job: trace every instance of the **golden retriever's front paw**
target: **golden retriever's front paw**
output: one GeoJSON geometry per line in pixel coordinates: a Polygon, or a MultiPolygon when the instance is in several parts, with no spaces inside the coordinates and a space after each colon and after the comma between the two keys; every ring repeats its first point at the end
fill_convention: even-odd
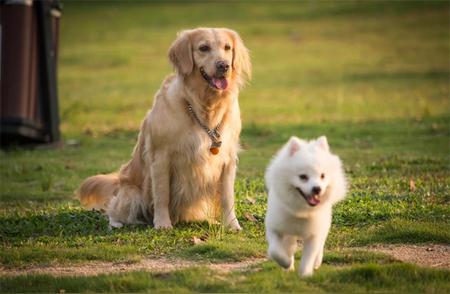
{"type": "Polygon", "coordinates": [[[227,223],[227,227],[232,231],[236,231],[235,232],[243,230],[242,229],[242,228],[238,222],[237,220],[236,220],[232,222],[228,224],[227,223]]]}
{"type": "Polygon", "coordinates": [[[160,229],[172,229],[173,227],[169,219],[169,221],[156,221],[155,219],[154,224],[154,228],[159,230],[160,229]]]}
{"type": "Polygon", "coordinates": [[[170,224],[166,224],[168,225],[155,225],[155,229],[161,230],[159,229],[164,229],[168,230],[173,228],[174,227],[170,224]]]}

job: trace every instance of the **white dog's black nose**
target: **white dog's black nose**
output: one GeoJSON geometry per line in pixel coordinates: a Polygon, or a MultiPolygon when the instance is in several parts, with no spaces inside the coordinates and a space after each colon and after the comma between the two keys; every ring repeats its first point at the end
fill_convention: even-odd
{"type": "Polygon", "coordinates": [[[316,195],[320,194],[321,190],[321,187],[317,186],[314,186],[311,191],[313,195],[316,195]]]}
{"type": "Polygon", "coordinates": [[[216,64],[216,69],[221,72],[224,73],[226,73],[229,69],[229,64],[225,61],[217,61],[216,64]]]}

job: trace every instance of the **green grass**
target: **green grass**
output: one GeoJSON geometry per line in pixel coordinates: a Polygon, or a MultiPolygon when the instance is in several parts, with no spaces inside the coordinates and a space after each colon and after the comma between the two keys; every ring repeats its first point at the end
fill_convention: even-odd
{"type": "Polygon", "coordinates": [[[314,277],[300,281],[294,273],[285,273],[268,261],[251,271],[224,274],[203,269],[188,269],[164,275],[142,272],[81,278],[55,278],[46,276],[0,277],[0,292],[98,291],[102,292],[161,291],[294,292],[302,291],[357,292],[373,291],[392,292],[446,292],[450,291],[448,270],[433,270],[397,263],[384,256],[343,249],[379,243],[398,244],[437,243],[450,244],[450,165],[449,6],[447,2],[350,2],[323,2],[239,3],[202,3],[84,2],[66,1],[62,21],[59,66],[59,85],[61,128],[64,140],[77,142],[57,149],[25,150],[17,147],[0,153],[0,262],[3,267],[16,268],[33,265],[72,264],[90,261],[137,261],[143,258],[164,256],[212,262],[236,261],[265,256],[264,221],[267,197],[263,180],[264,170],[273,154],[292,135],[311,139],[326,134],[334,152],[341,156],[350,182],[349,197],[336,207],[323,266],[314,277]],[[245,230],[236,234],[228,232],[219,225],[197,224],[178,224],[173,231],[159,232],[148,226],[131,226],[109,231],[106,218],[97,212],[82,210],[72,193],[84,178],[93,174],[113,172],[129,159],[142,120],[162,80],[172,70],[165,55],[178,30],[197,26],[225,26],[238,30],[251,52],[255,77],[240,96],[243,123],[242,144],[236,188],[237,215],[245,230]],[[192,246],[192,237],[203,238],[203,244],[192,246]],[[409,187],[412,179],[416,189],[409,187]]]}
{"type": "Polygon", "coordinates": [[[300,280],[294,272],[284,272],[269,262],[265,262],[258,271],[250,271],[243,273],[222,273],[203,268],[198,268],[167,273],[133,272],[122,274],[101,275],[93,277],[54,277],[43,275],[25,276],[13,278],[5,277],[0,277],[0,291],[5,292],[120,292],[137,292],[150,291],[183,293],[190,292],[238,292],[261,293],[286,292],[340,292],[344,293],[355,292],[419,292],[444,293],[450,291],[450,271],[419,268],[411,265],[395,263],[381,264],[368,262],[363,264],[355,263],[348,265],[335,266],[325,265],[311,278],[300,280]]]}

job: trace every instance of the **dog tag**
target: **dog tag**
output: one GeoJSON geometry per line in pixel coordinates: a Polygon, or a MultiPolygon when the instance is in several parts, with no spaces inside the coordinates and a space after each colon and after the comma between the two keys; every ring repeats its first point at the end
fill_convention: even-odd
{"type": "Polygon", "coordinates": [[[222,141],[221,143],[221,141],[215,142],[213,141],[210,148],[210,152],[214,155],[217,155],[219,153],[222,141]]]}

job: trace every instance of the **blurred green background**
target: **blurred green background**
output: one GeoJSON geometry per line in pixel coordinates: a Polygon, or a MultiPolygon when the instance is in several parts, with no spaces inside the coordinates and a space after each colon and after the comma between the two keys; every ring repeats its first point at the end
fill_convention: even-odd
{"type": "Polygon", "coordinates": [[[140,2],[95,2],[83,3],[66,1],[62,23],[60,65],[60,90],[63,130],[65,134],[79,133],[80,129],[94,126],[97,132],[106,132],[112,128],[135,129],[151,104],[153,94],[158,88],[164,76],[172,71],[165,54],[178,31],[200,26],[213,27],[229,27],[239,32],[251,51],[254,68],[254,78],[250,86],[241,94],[241,102],[244,124],[288,124],[334,122],[361,122],[373,120],[416,118],[448,114],[449,106],[449,92],[448,77],[449,54],[448,5],[444,2],[326,2],[322,1],[245,3],[234,1],[227,3],[161,3],[147,4],[140,2]]]}
{"type": "MultiPolygon", "coordinates": [[[[365,134],[380,128],[390,132],[397,128],[396,140],[379,147],[388,149],[390,145],[400,145],[405,138],[400,134],[409,132],[410,123],[420,124],[423,119],[449,117],[449,55],[448,4],[444,2],[326,2],[322,1],[245,3],[231,1],[227,3],[215,2],[184,3],[98,2],[91,3],[66,2],[62,27],[60,63],[60,87],[62,130],[66,138],[88,135],[97,136],[123,131],[136,131],[147,110],[151,107],[153,96],[164,77],[172,71],[166,55],[168,48],[179,30],[201,26],[230,27],[240,33],[251,53],[255,76],[250,85],[241,93],[240,102],[244,127],[243,146],[249,150],[248,161],[244,152],[242,170],[256,173],[263,169],[275,147],[263,152],[271,138],[265,138],[260,142],[251,135],[260,137],[274,132],[281,135],[275,144],[281,144],[291,133],[303,137],[314,137],[325,134],[333,137],[335,131],[332,127],[342,126],[343,133],[331,141],[332,145],[352,143],[350,153],[354,156],[361,145],[380,145],[386,142],[362,142],[350,133],[368,123],[376,124],[359,132],[365,134]],[[262,153],[253,154],[260,147],[262,153]]],[[[418,148],[432,149],[442,153],[448,151],[448,144],[430,147],[426,137],[412,143],[418,148]]]]}

